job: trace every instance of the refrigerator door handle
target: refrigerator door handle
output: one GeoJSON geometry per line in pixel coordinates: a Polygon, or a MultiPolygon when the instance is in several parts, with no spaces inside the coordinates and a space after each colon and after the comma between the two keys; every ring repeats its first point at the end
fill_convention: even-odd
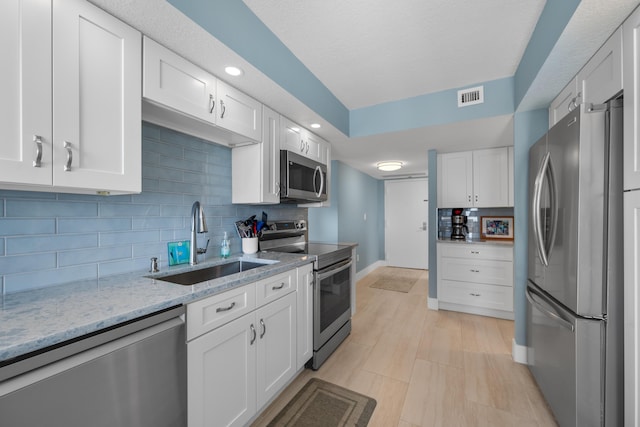
{"type": "Polygon", "coordinates": [[[557,210],[556,189],[555,179],[551,162],[551,153],[547,152],[545,155],[535,180],[532,208],[533,227],[535,235],[537,248],[540,259],[545,267],[549,267],[549,257],[555,238],[557,223],[557,210]],[[540,211],[542,194],[544,186],[545,179],[549,179],[551,222],[550,232],[546,240],[543,235],[540,211]]]}
{"type": "Polygon", "coordinates": [[[533,294],[535,293],[538,296],[542,297],[537,293],[527,286],[526,292],[526,296],[529,302],[548,317],[554,320],[554,321],[572,332],[575,330],[574,325],[570,322],[564,319],[559,315],[542,303],[537,301],[533,294]]]}

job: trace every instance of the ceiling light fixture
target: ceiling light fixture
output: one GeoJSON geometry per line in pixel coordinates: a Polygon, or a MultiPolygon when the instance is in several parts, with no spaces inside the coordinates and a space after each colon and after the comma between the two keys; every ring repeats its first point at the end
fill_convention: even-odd
{"type": "Polygon", "coordinates": [[[376,165],[379,170],[384,171],[394,171],[399,169],[403,167],[403,162],[397,161],[382,161],[384,162],[380,162],[376,165]]]}
{"type": "Polygon", "coordinates": [[[314,123],[310,124],[310,127],[316,129],[320,128],[321,126],[321,125],[317,123],[314,123]]]}
{"type": "Polygon", "coordinates": [[[230,75],[235,77],[243,74],[243,70],[237,67],[232,66],[228,66],[226,67],[225,68],[225,72],[230,75]]]}

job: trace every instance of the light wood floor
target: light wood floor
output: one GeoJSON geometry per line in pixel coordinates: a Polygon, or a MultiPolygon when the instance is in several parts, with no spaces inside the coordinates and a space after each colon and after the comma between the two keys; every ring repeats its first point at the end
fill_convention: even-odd
{"type": "Polygon", "coordinates": [[[402,274],[403,270],[382,266],[357,282],[357,309],[353,321],[352,333],[317,372],[307,369],[267,408],[253,426],[265,426],[312,376],[319,378],[375,398],[378,404],[368,425],[381,427],[448,426],[557,426],[526,366],[513,362],[511,355],[513,322],[505,320],[446,311],[427,310],[428,271],[424,271],[409,293],[390,291],[368,287],[382,274],[402,274]]]}

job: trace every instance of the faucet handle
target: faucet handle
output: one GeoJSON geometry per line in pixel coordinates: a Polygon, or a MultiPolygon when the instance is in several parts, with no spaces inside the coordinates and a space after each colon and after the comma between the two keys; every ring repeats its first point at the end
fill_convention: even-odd
{"type": "Polygon", "coordinates": [[[208,239],[205,247],[203,248],[197,248],[197,253],[200,254],[205,254],[207,251],[210,240],[211,239],[208,239]]]}

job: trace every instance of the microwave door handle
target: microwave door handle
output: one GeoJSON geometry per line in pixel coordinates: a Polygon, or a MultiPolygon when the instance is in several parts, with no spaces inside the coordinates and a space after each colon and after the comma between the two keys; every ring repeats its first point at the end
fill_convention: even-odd
{"type": "Polygon", "coordinates": [[[314,185],[314,191],[316,188],[316,177],[319,173],[320,179],[320,188],[316,193],[316,197],[318,197],[319,198],[322,194],[324,187],[324,178],[321,167],[320,166],[316,166],[313,177],[314,185]]]}

